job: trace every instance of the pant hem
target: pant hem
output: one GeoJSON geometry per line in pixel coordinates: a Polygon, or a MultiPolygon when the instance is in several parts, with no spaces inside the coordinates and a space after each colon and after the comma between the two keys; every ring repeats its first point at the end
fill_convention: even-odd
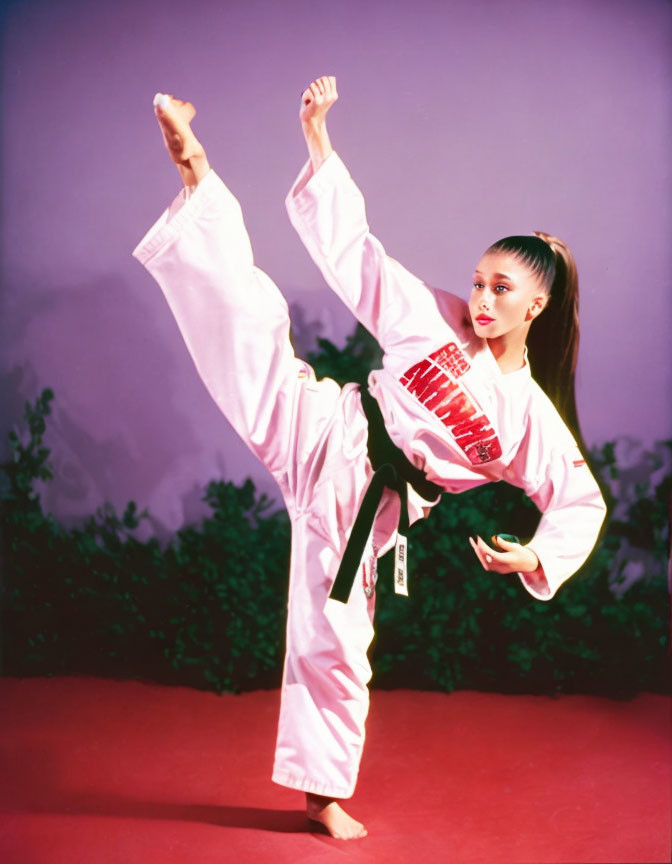
{"type": "Polygon", "coordinates": [[[354,783],[351,788],[343,787],[339,787],[293,776],[285,772],[276,770],[272,774],[272,781],[276,784],[303,791],[325,796],[337,798],[350,798],[354,793],[354,783]]]}

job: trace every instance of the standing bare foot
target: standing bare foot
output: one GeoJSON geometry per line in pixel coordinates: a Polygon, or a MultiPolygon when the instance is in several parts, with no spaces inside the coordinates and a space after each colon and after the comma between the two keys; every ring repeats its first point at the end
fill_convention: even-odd
{"type": "Polygon", "coordinates": [[[172,161],[176,164],[185,185],[195,185],[206,176],[210,169],[204,149],[192,131],[190,123],[197,112],[191,103],[177,99],[169,94],[157,93],[154,99],[154,110],[162,132],[165,144],[172,161]]]}
{"type": "Polygon", "coordinates": [[[336,799],[306,792],[306,810],[308,818],[324,825],[331,836],[338,839],[357,839],[367,836],[367,832],[363,825],[355,820],[344,811],[336,799]]]}

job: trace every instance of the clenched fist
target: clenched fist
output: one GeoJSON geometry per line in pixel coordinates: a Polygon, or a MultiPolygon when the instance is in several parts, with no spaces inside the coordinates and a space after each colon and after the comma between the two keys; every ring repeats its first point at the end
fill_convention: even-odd
{"type": "Polygon", "coordinates": [[[336,78],[332,76],[323,76],[313,81],[303,92],[301,98],[300,120],[304,124],[315,124],[323,121],[328,110],[338,98],[336,87],[336,78]]]}

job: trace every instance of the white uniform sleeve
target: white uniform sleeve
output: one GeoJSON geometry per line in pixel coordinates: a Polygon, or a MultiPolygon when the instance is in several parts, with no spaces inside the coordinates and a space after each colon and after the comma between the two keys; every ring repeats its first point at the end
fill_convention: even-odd
{"type": "Polygon", "coordinates": [[[245,442],[277,478],[277,472],[285,471],[293,408],[293,382],[305,364],[295,358],[288,336],[289,322],[287,303],[271,279],[254,264],[252,249],[238,201],[212,168],[196,187],[182,190],[131,253],[159,283],[198,371],[211,396],[245,442]]]}
{"type": "MultiPolygon", "coordinates": [[[[179,327],[199,374],[217,405],[224,411],[229,393],[236,385],[235,366],[227,355],[233,343],[233,335],[230,331],[234,320],[229,307],[235,300],[235,294],[249,293],[254,271],[252,248],[243,222],[240,205],[213,169],[197,186],[183,189],[135,247],[132,254],[159,283],[179,327]]],[[[249,328],[254,328],[255,322],[249,319],[249,328]]]]}
{"type": "Polygon", "coordinates": [[[540,600],[550,600],[556,593],[559,587],[585,563],[596,542],[607,511],[599,487],[575,444],[568,449],[552,451],[540,483],[525,481],[524,486],[526,493],[543,514],[534,536],[528,545],[536,554],[543,568],[543,575],[541,579],[532,574],[518,574],[527,591],[540,600]]]}
{"type": "Polygon", "coordinates": [[[422,332],[430,320],[442,320],[452,327],[451,316],[463,321],[465,305],[463,301],[437,291],[412,274],[396,260],[387,255],[381,243],[370,233],[362,194],[337,153],[333,151],[315,173],[309,160],[304,166],[286,198],[286,205],[290,221],[329,285],[377,340],[385,352],[389,353],[413,332],[422,332]]]}

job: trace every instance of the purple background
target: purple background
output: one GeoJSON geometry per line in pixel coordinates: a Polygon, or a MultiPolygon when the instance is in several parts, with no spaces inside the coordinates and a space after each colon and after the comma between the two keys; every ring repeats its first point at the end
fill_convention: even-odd
{"type": "Polygon", "coordinates": [[[22,413],[23,403],[50,385],[56,396],[46,439],[58,477],[45,487],[45,505],[66,523],[90,512],[106,499],[121,507],[131,498],[152,511],[158,533],[170,531],[206,512],[199,500],[207,481],[221,476],[238,481],[251,472],[265,491],[278,495],[272,480],[235,436],[199,380],[160,289],[129,253],[181,186],[165,152],[150,104],[155,91],[171,92],[196,104],[195,130],[207,147],[210,162],[241,201],[258,263],[278,283],[290,302],[298,346],[306,351],[320,334],[341,344],[355,323],[324,283],[285,217],[284,197],[306,157],[298,121],[299,91],[318,75],[335,74],[341,99],[330,115],[331,138],[367,198],[370,225],[392,255],[429,282],[467,297],[474,266],[487,245],[502,235],[542,230],[562,236],[576,255],[580,275],[582,331],[577,400],[588,444],[628,435],[646,444],[672,434],[670,411],[670,131],[670,5],[662,0],[459,2],[220,2],[35,2],[8,3],[3,30],[3,291],[0,360],[0,456],[7,456],[6,433],[22,413]]]}

